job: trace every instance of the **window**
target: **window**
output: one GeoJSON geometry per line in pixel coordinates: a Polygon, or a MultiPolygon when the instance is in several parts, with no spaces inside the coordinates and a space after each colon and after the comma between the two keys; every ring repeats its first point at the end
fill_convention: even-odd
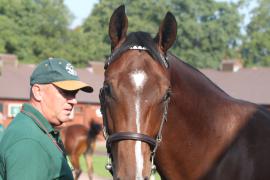
{"type": "Polygon", "coordinates": [[[81,113],[83,112],[83,108],[80,106],[76,106],[75,105],[74,110],[76,114],[81,113]]]}
{"type": "Polygon", "coordinates": [[[14,117],[19,113],[22,106],[22,104],[16,103],[18,104],[12,103],[10,104],[8,104],[8,117],[14,117]]]}

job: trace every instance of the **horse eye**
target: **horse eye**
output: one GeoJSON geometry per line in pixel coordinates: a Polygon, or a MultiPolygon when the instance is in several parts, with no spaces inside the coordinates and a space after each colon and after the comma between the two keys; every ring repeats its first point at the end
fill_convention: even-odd
{"type": "Polygon", "coordinates": [[[107,84],[105,85],[104,86],[104,92],[106,96],[111,96],[111,86],[107,84]]]}
{"type": "Polygon", "coordinates": [[[163,98],[163,101],[165,101],[169,99],[171,95],[171,91],[172,90],[168,89],[163,98]]]}

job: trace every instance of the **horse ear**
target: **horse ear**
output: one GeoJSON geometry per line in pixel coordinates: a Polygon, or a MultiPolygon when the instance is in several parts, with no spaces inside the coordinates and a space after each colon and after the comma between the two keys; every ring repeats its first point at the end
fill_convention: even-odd
{"type": "Polygon", "coordinates": [[[171,12],[167,12],[167,13],[164,19],[160,25],[159,30],[155,38],[156,43],[157,43],[159,48],[165,53],[166,53],[168,49],[172,46],[176,38],[177,30],[177,24],[174,16],[171,12]]]}
{"type": "Polygon", "coordinates": [[[125,13],[125,6],[123,5],[121,5],[114,11],[110,19],[109,28],[109,34],[111,41],[111,50],[113,50],[116,46],[121,44],[125,39],[128,26],[128,21],[127,17],[125,13]]]}

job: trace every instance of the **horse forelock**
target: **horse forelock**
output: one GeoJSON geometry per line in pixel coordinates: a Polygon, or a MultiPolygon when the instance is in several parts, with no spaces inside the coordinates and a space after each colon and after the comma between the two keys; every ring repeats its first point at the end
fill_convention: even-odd
{"type": "Polygon", "coordinates": [[[147,51],[152,58],[157,61],[165,67],[168,68],[168,63],[166,57],[159,52],[153,39],[149,33],[138,31],[140,32],[133,32],[128,35],[125,41],[119,48],[115,49],[106,61],[105,64],[105,69],[123,53],[130,49],[141,50],[147,51]]]}

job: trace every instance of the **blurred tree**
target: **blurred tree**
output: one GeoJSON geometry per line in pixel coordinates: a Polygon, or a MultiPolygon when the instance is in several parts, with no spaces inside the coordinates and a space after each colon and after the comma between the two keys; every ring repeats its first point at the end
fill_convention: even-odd
{"type": "Polygon", "coordinates": [[[2,52],[15,53],[17,49],[19,38],[18,34],[16,32],[20,31],[19,30],[19,26],[11,19],[10,19],[6,16],[0,15],[0,52],[2,52]]]}
{"type": "Polygon", "coordinates": [[[92,12],[85,22],[82,27],[83,31],[92,39],[89,39],[90,44],[90,48],[89,48],[92,52],[93,58],[98,59],[103,59],[110,54],[110,42],[108,34],[108,28],[109,20],[114,10],[122,4],[125,4],[126,8],[126,12],[129,19],[129,23],[128,32],[141,30],[149,32],[156,35],[160,21],[163,17],[167,11],[167,4],[166,0],[158,0],[160,1],[152,0],[147,1],[141,0],[134,1],[128,0],[116,0],[112,1],[110,0],[102,0],[97,4],[95,6],[92,12]],[[156,11],[158,8],[158,12],[156,11]]]}
{"type": "Polygon", "coordinates": [[[268,0],[258,0],[258,5],[252,12],[252,18],[250,23],[248,24],[247,29],[247,35],[243,45],[242,51],[245,62],[247,66],[270,66],[270,1],[268,0]]]}
{"type": "Polygon", "coordinates": [[[90,49],[96,52],[95,58],[101,59],[110,52],[110,48],[108,34],[108,27],[109,19],[114,9],[120,5],[125,4],[127,13],[129,20],[129,32],[139,30],[149,32],[153,37],[157,33],[160,22],[163,18],[167,11],[171,11],[176,17],[178,24],[178,35],[177,40],[172,50],[177,56],[182,58],[191,64],[197,67],[212,67],[217,68],[221,60],[226,57],[234,57],[236,48],[238,46],[237,41],[241,38],[239,25],[241,20],[241,18],[237,10],[241,3],[236,4],[232,3],[217,2],[213,0],[205,0],[201,1],[193,0],[173,0],[169,1],[163,0],[151,0],[147,1],[141,0],[134,1],[128,0],[117,0],[113,1],[107,0],[100,0],[99,4],[96,4],[91,14],[87,19],[82,27],[83,31],[90,36],[94,38],[90,49]],[[98,42],[100,44],[95,44],[94,42],[98,42]]]}
{"type": "Polygon", "coordinates": [[[13,53],[17,55],[22,62],[35,62],[40,61],[40,58],[46,58],[49,56],[54,56],[56,51],[62,48],[68,38],[68,25],[71,18],[70,13],[63,3],[63,0],[0,0],[0,40],[0,52],[5,53],[13,53]]]}
{"type": "Polygon", "coordinates": [[[173,50],[174,53],[183,58],[193,65],[200,68],[204,68],[208,67],[215,68],[219,67],[220,62],[222,59],[236,56],[237,41],[241,38],[239,26],[241,19],[237,9],[241,4],[237,4],[222,2],[218,2],[211,0],[196,1],[184,0],[172,0],[172,4],[171,8],[175,15],[178,23],[178,39],[173,50]]]}
{"type": "MultiPolygon", "coordinates": [[[[212,67],[217,68],[221,59],[228,58],[237,56],[238,40],[241,39],[240,30],[239,26],[241,19],[237,9],[244,0],[240,0],[237,4],[232,3],[218,2],[211,0],[204,0],[200,1],[194,0],[148,0],[150,1],[138,0],[134,1],[130,0],[100,0],[82,26],[73,30],[67,29],[72,16],[62,0],[0,0],[0,53],[12,53],[17,55],[21,61],[28,63],[35,63],[50,56],[67,58],[77,66],[83,66],[87,65],[89,60],[104,60],[110,53],[110,41],[108,35],[108,23],[113,11],[121,4],[125,4],[127,13],[129,20],[129,32],[134,31],[145,31],[150,33],[154,37],[158,30],[160,22],[164,17],[167,11],[171,11],[176,17],[178,24],[178,34],[176,42],[171,50],[174,54],[195,66],[201,68],[212,67]]],[[[255,48],[252,46],[246,46],[250,52],[255,48]]],[[[254,61],[248,61],[251,65],[254,61]]]]}

